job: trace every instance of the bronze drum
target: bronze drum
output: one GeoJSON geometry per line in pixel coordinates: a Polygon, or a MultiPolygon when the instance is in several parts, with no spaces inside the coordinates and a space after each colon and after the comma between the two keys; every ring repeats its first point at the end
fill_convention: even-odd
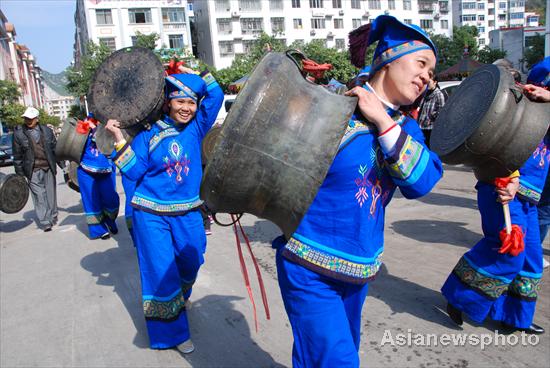
{"type": "Polygon", "coordinates": [[[357,102],[356,98],[337,95],[320,86],[305,80],[299,67],[299,62],[286,53],[268,53],[254,69],[247,83],[236,99],[223,124],[213,143],[206,139],[206,144],[212,146],[211,153],[205,153],[208,160],[201,185],[201,197],[213,212],[238,213],[246,212],[270,220],[280,227],[287,238],[292,235],[312,202],[337,152],[338,147],[357,102]]]}
{"type": "Polygon", "coordinates": [[[532,102],[523,95],[521,88],[517,86],[511,74],[503,66],[487,65],[462,82],[444,106],[434,124],[429,147],[441,157],[442,161],[449,164],[464,164],[473,168],[477,179],[491,183],[495,177],[506,177],[522,166],[546,134],[550,121],[550,104],[532,102]]]}
{"type": "Polygon", "coordinates": [[[0,211],[9,214],[16,213],[23,209],[28,200],[29,194],[29,187],[25,177],[15,174],[8,174],[0,173],[0,211]]]}
{"type": "Polygon", "coordinates": [[[58,138],[55,151],[56,159],[58,161],[67,160],[79,163],[84,150],[88,134],[81,134],[76,131],[77,120],[73,118],[69,118],[64,121],[61,132],[58,138]]]}

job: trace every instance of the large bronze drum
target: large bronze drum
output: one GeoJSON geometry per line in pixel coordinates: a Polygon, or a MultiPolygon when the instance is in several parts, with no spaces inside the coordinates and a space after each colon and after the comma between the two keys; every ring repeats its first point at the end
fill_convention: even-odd
{"type": "Polygon", "coordinates": [[[505,177],[521,167],[547,132],[550,121],[550,104],[530,102],[522,93],[521,87],[517,86],[511,74],[501,66],[487,65],[461,83],[444,106],[434,124],[429,147],[440,156],[443,162],[450,164],[464,164],[473,168],[478,180],[491,182],[497,177],[505,177]]]}
{"type": "Polygon", "coordinates": [[[294,232],[314,198],[337,152],[338,147],[357,102],[356,98],[337,95],[318,85],[305,81],[297,62],[285,53],[269,53],[256,66],[247,83],[236,99],[219,132],[214,144],[206,138],[207,144],[213,146],[210,153],[205,153],[208,160],[201,187],[201,197],[213,212],[239,213],[246,212],[270,220],[280,227],[287,238],[294,232]]]}
{"type": "Polygon", "coordinates": [[[64,121],[62,129],[57,141],[55,152],[57,161],[67,160],[79,163],[81,159],[88,135],[79,133],[76,130],[77,120],[73,118],[69,118],[64,121]]]}
{"type": "Polygon", "coordinates": [[[25,177],[15,174],[8,174],[0,173],[0,211],[9,214],[16,213],[23,209],[27,202],[29,195],[29,187],[25,178],[25,177]]]}
{"type": "Polygon", "coordinates": [[[100,122],[105,123],[109,119],[115,119],[120,122],[123,129],[144,122],[155,120],[159,117],[164,101],[164,69],[158,57],[149,49],[137,47],[127,47],[119,50],[110,55],[98,68],[93,77],[88,96],[90,110],[100,122]]]}

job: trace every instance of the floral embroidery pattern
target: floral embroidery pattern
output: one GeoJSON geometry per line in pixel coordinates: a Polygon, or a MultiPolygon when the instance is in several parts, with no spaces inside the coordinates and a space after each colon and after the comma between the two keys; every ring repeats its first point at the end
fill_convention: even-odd
{"type": "Polygon", "coordinates": [[[533,154],[533,158],[535,158],[536,159],[540,154],[539,165],[543,169],[545,165],[545,160],[550,160],[550,153],[547,148],[544,142],[540,142],[533,154]],[[547,153],[549,157],[545,157],[547,156],[547,153]]]}
{"type": "Polygon", "coordinates": [[[452,271],[465,285],[491,300],[495,300],[507,290],[508,284],[502,280],[484,275],[473,268],[463,256],[452,271]]]}
{"type": "Polygon", "coordinates": [[[360,165],[358,170],[361,177],[355,179],[355,183],[358,187],[358,191],[356,192],[355,197],[360,207],[362,207],[364,203],[368,198],[367,188],[368,184],[367,174],[368,170],[367,166],[360,165]]]}
{"type": "Polygon", "coordinates": [[[189,166],[191,162],[186,153],[182,155],[182,148],[177,141],[173,140],[169,146],[169,156],[171,157],[166,156],[163,158],[165,170],[170,177],[175,174],[176,183],[180,183],[184,180],[182,175],[188,176],[190,170],[189,166]]]}
{"type": "Polygon", "coordinates": [[[541,288],[541,278],[533,278],[520,275],[517,275],[509,286],[508,293],[509,294],[524,300],[531,301],[535,301],[541,288]]]}

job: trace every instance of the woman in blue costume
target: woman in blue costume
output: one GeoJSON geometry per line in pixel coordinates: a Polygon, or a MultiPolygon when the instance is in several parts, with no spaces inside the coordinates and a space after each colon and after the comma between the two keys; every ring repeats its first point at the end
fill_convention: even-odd
{"type": "Polygon", "coordinates": [[[380,16],[371,24],[361,27],[350,34],[350,49],[354,63],[359,69],[364,66],[365,51],[368,45],[378,41],[368,81],[346,93],[358,97],[358,108],[351,120],[334,161],[314,200],[296,231],[290,239],[276,238],[278,279],[285,307],[294,334],[293,367],[358,367],[362,307],[367,295],[368,283],[377,273],[381,264],[385,208],[398,186],[406,198],[417,198],[428,193],[442,176],[441,161],[424,144],[423,135],[416,122],[399,111],[400,105],[410,105],[425,89],[436,65],[436,49],[426,33],[418,27],[405,24],[390,16],[380,16]]]}
{"type": "MultiPolygon", "coordinates": [[[[533,322],[543,268],[543,259],[537,208],[548,172],[550,161],[550,135],[548,132],[530,157],[519,170],[520,177],[508,185],[507,190],[496,190],[494,185],[478,181],[476,187],[478,194],[478,206],[481,216],[484,237],[469,251],[462,256],[442,287],[442,292],[448,302],[447,310],[452,320],[460,326],[463,322],[463,313],[476,322],[481,323],[488,317],[501,322],[506,329],[523,331],[533,334],[544,334],[544,329],[533,322]],[[524,238],[524,250],[516,256],[498,252],[501,246],[499,233],[505,226],[502,206],[499,202],[508,203],[511,216],[511,222],[521,228],[524,238]]],[[[540,98],[538,87],[526,85],[523,90],[529,99],[541,102],[550,101],[540,98]]],[[[548,69],[543,77],[550,79],[548,69]]]]}
{"type": "Polygon", "coordinates": [[[133,230],[141,275],[143,307],[151,348],[162,349],[176,347],[181,353],[190,353],[195,349],[191,341],[185,305],[204,259],[206,236],[199,208],[202,202],[199,198],[199,191],[202,174],[200,145],[203,138],[214,122],[223,101],[223,92],[210,73],[204,72],[199,76],[186,67],[180,67],[181,74],[174,74],[166,77],[166,91],[168,114],[154,124],[150,130],[140,132],[130,144],[125,143],[117,120],[108,120],[106,127],[115,137],[117,152],[115,162],[125,177],[137,182],[131,203],[133,210],[133,230]]]}
{"type": "Polygon", "coordinates": [[[96,125],[92,114],[89,114],[84,123],[85,127],[80,129],[90,129],[80,164],[77,170],[77,174],[79,186],[89,232],[90,239],[109,239],[110,233],[115,234],[119,232],[115,221],[117,217],[119,209],[119,197],[116,191],[116,173],[115,166],[111,159],[102,154],[98,149],[95,140],[96,125]]]}

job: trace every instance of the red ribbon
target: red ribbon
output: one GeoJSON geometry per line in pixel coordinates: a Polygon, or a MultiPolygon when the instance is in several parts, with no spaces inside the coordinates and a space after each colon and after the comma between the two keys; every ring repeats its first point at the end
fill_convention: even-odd
{"type": "Polygon", "coordinates": [[[91,129],[90,123],[86,120],[83,121],[79,120],[78,121],[76,127],[76,132],[80,134],[88,134],[91,129]]]}
{"type": "Polygon", "coordinates": [[[166,71],[165,71],[167,75],[178,74],[180,73],[179,67],[185,65],[185,62],[181,61],[176,61],[175,59],[171,59],[169,63],[168,64],[166,71]]]}
{"type": "Polygon", "coordinates": [[[314,78],[319,79],[324,77],[324,73],[327,71],[332,69],[332,65],[330,64],[319,64],[314,61],[309,59],[306,59],[302,61],[303,70],[312,75],[314,78]]]}
{"type": "Polygon", "coordinates": [[[520,254],[524,249],[524,235],[522,229],[517,225],[513,223],[511,234],[507,234],[506,228],[502,229],[499,234],[500,239],[502,244],[500,249],[499,249],[498,253],[503,254],[509,254],[512,256],[516,256],[520,254]]]}

